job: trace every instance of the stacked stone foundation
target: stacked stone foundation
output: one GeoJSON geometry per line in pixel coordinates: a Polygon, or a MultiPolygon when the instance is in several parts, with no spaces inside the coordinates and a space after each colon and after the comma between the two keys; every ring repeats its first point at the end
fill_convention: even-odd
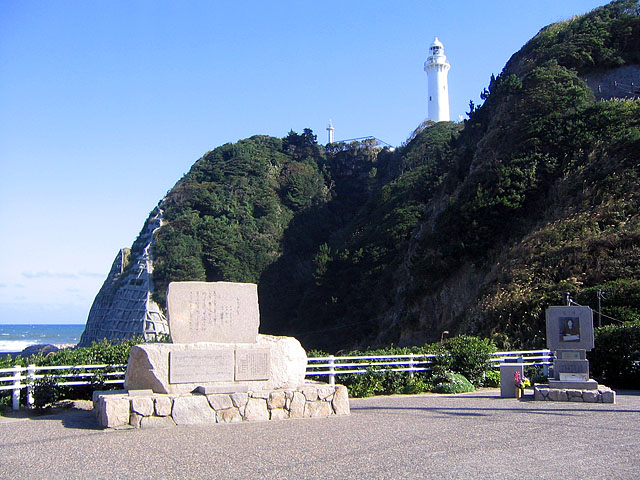
{"type": "Polygon", "coordinates": [[[327,417],[335,415],[349,415],[350,411],[347,388],[343,386],[314,383],[306,383],[295,389],[283,389],[243,393],[187,394],[157,394],[150,391],[113,391],[95,392],[93,397],[94,411],[101,426],[107,428],[141,428],[168,427],[178,425],[189,425],[279,420],[288,419],[327,417]]]}
{"type": "Polygon", "coordinates": [[[543,401],[572,402],[601,403],[615,403],[616,393],[608,387],[600,385],[597,389],[578,389],[550,388],[546,385],[534,385],[534,400],[543,401]]]}

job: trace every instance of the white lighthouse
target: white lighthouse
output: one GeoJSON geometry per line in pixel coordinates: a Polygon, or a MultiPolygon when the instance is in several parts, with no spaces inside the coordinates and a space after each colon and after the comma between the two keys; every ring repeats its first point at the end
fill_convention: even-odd
{"type": "Polygon", "coordinates": [[[329,120],[329,124],[326,130],[328,131],[328,144],[334,143],[334,130],[335,130],[332,124],[331,120],[329,120]]]}
{"type": "Polygon", "coordinates": [[[437,122],[450,120],[448,85],[448,73],[450,66],[445,56],[443,45],[436,36],[429,49],[429,56],[423,66],[428,78],[428,119],[437,122]]]}

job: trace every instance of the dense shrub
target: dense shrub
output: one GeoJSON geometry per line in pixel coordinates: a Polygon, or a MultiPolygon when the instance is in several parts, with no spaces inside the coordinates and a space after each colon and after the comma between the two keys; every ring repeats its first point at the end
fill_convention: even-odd
{"type": "Polygon", "coordinates": [[[486,374],[492,369],[489,362],[492,353],[496,351],[496,347],[490,340],[477,337],[463,335],[447,339],[444,343],[444,347],[450,356],[450,370],[463,375],[474,385],[479,386],[484,383],[486,374]]]}
{"type": "Polygon", "coordinates": [[[475,388],[464,375],[450,372],[443,376],[439,377],[434,380],[434,386],[432,390],[435,393],[453,394],[471,392],[475,390],[475,388]]]}
{"type": "Polygon", "coordinates": [[[590,368],[593,376],[601,380],[609,386],[629,388],[640,388],[640,320],[619,325],[609,325],[595,329],[595,349],[587,354],[590,361],[590,368]]]}
{"type": "MultiPolygon", "coordinates": [[[[380,349],[348,352],[346,356],[364,356],[418,354],[435,354],[428,371],[420,372],[394,372],[390,370],[377,371],[374,367],[368,368],[364,374],[337,375],[337,382],[347,386],[351,397],[366,397],[376,395],[405,394],[415,394],[430,391],[438,393],[456,393],[474,391],[473,382],[468,381],[469,377],[473,378],[476,386],[499,386],[499,373],[491,369],[489,362],[491,352],[495,351],[495,347],[490,340],[470,336],[463,336],[450,339],[444,342],[425,345],[421,347],[391,347],[380,349]]],[[[311,357],[325,357],[326,353],[319,351],[311,351],[307,354],[311,357]]],[[[327,376],[318,376],[310,378],[319,381],[327,381],[327,376]]]]}
{"type": "Polygon", "coordinates": [[[43,409],[52,405],[63,397],[63,387],[58,386],[58,380],[52,375],[46,375],[42,378],[36,380],[33,388],[34,406],[39,409],[43,409]]]}
{"type": "Polygon", "coordinates": [[[495,388],[500,387],[500,372],[492,369],[487,371],[485,375],[485,378],[482,386],[486,387],[495,388]]]}

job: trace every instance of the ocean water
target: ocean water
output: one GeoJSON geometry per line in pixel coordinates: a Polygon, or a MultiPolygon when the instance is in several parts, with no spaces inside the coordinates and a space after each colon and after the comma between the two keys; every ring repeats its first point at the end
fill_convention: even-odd
{"type": "Polygon", "coordinates": [[[45,325],[14,325],[0,324],[0,353],[13,352],[20,352],[29,345],[40,344],[77,344],[84,329],[85,325],[81,324],[45,325]]]}

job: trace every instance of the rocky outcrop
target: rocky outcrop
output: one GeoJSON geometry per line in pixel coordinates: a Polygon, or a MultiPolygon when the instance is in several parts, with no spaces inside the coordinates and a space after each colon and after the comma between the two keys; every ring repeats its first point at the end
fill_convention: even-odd
{"type": "Polygon", "coordinates": [[[92,305],[84,332],[78,345],[83,347],[101,339],[120,340],[141,337],[148,341],[158,340],[169,333],[168,323],[161,309],[151,298],[153,290],[153,264],[151,252],[155,231],[162,226],[162,209],[156,208],[151,214],[134,245],[133,250],[121,249],[114,261],[108,276],[92,305]]]}
{"type": "Polygon", "coordinates": [[[625,65],[618,68],[595,72],[586,75],[583,79],[591,89],[598,100],[610,100],[615,98],[622,99],[635,99],[640,98],[640,65],[625,65]]]}

